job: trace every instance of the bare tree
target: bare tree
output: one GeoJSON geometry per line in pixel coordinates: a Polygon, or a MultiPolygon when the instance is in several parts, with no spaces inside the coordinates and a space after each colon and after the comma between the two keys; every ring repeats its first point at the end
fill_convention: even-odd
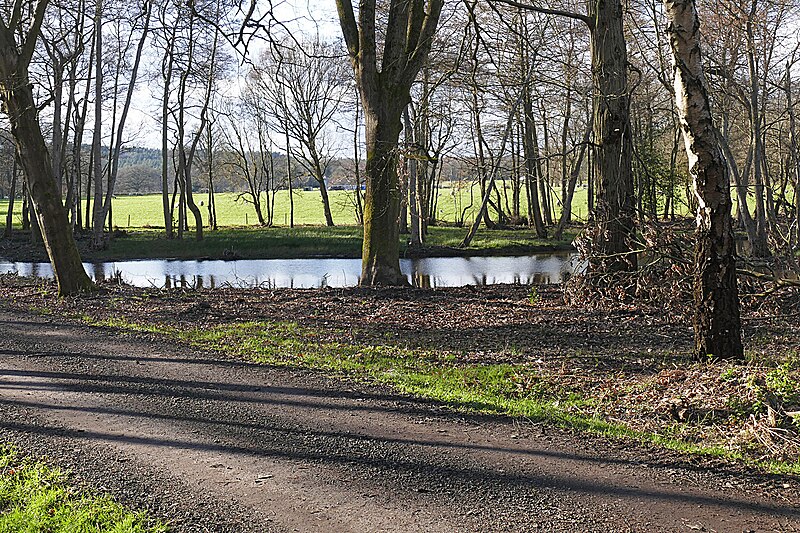
{"type": "Polygon", "coordinates": [[[315,39],[301,42],[292,47],[274,47],[264,55],[254,69],[253,76],[257,81],[261,94],[275,118],[274,128],[294,140],[295,145],[291,152],[295,155],[295,159],[316,182],[319,187],[325,221],[328,226],[334,226],[326,180],[329,172],[329,167],[336,154],[336,147],[330,131],[337,114],[342,112],[342,104],[347,94],[346,65],[342,54],[334,44],[315,39]]]}
{"type": "Polygon", "coordinates": [[[637,257],[632,245],[635,239],[635,201],[632,168],[632,135],[630,121],[630,92],[627,79],[628,62],[626,42],[623,27],[623,13],[621,0],[602,0],[587,3],[587,14],[583,14],[557,9],[551,9],[512,0],[493,0],[493,3],[501,3],[546,14],[561,16],[581,21],[588,27],[590,34],[591,60],[594,91],[593,118],[594,136],[592,166],[597,179],[594,211],[595,225],[590,236],[591,252],[587,269],[588,278],[603,284],[605,277],[592,275],[637,270],[637,257]]]}
{"type": "Polygon", "coordinates": [[[694,0],[664,0],[668,24],[667,30],[670,40],[674,63],[674,82],[676,102],[698,203],[695,260],[694,318],[695,352],[696,357],[743,358],[735,253],[731,214],[732,203],[729,190],[730,181],[726,164],[717,142],[703,69],[700,48],[699,21],[694,0]]]}
{"type": "MultiPolygon", "coordinates": [[[[145,2],[141,11],[132,22],[133,28],[140,24],[140,36],[134,54],[133,62],[121,110],[118,118],[115,110],[113,125],[117,128],[111,138],[109,159],[107,169],[107,188],[101,212],[101,216],[104,220],[111,208],[111,203],[119,170],[119,161],[124,139],[124,133],[138,77],[144,47],[149,37],[149,31],[152,12],[152,2],[145,2]]],[[[124,52],[130,47],[129,42],[118,47],[124,52]]],[[[95,240],[97,240],[97,221],[95,221],[95,240]]],[[[118,88],[115,86],[115,97],[118,88]]]]}
{"type": "Polygon", "coordinates": [[[253,94],[244,97],[241,107],[227,113],[228,124],[224,131],[229,152],[227,163],[244,183],[246,191],[237,195],[237,199],[253,205],[259,225],[264,226],[272,226],[274,213],[272,205],[275,189],[275,178],[273,158],[267,132],[268,122],[265,111],[253,94]]]}
{"type": "Polygon", "coordinates": [[[397,172],[398,153],[397,148],[402,125],[402,113],[409,101],[411,86],[427,58],[445,0],[390,0],[388,7],[388,16],[379,32],[384,35],[382,53],[378,52],[378,33],[376,0],[362,0],[356,13],[350,0],[336,0],[339,18],[364,109],[366,148],[366,190],[364,212],[364,232],[361,285],[400,285],[408,283],[399,268],[399,231],[400,191],[397,172]]]}
{"type": "Polygon", "coordinates": [[[162,206],[166,235],[168,239],[174,238],[174,222],[169,193],[170,189],[170,165],[169,146],[170,132],[169,128],[170,108],[170,94],[173,89],[172,85],[175,74],[175,50],[178,25],[171,20],[172,14],[168,9],[169,3],[163,2],[159,11],[159,21],[161,28],[159,34],[162,42],[163,52],[160,68],[163,82],[160,116],[161,122],[162,188],[162,206]]]}
{"type": "Polygon", "coordinates": [[[94,285],[84,270],[61,199],[61,195],[52,173],[52,163],[41,131],[28,70],[48,4],[47,0],[40,0],[34,3],[17,0],[0,16],[0,90],[2,94],[3,106],[11,124],[11,129],[23,168],[27,177],[36,215],[58,286],[59,296],[93,289],[94,285]]]}

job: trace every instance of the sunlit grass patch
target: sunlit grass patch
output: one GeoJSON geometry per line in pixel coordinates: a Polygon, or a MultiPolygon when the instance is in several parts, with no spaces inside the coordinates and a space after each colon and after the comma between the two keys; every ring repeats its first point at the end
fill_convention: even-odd
{"type": "Polygon", "coordinates": [[[166,527],[147,518],[145,514],[131,512],[107,497],[90,495],[69,486],[66,475],[60,471],[23,457],[11,447],[2,444],[0,448],[0,533],[23,532],[81,533],[86,532],[129,533],[161,533],[167,531],[166,527]]]}
{"type": "MultiPolygon", "coordinates": [[[[343,328],[313,319],[280,319],[278,314],[227,314],[223,304],[197,320],[162,321],[120,309],[101,311],[90,323],[160,334],[200,348],[220,351],[236,358],[277,366],[313,370],[329,375],[385,384],[394,390],[443,403],[456,411],[505,415],[607,436],[634,440],[686,453],[731,459],[776,472],[800,474],[799,434],[800,422],[800,359],[793,350],[772,350],[773,358],[749,352],[746,361],[698,362],[681,353],[662,351],[623,352],[600,356],[591,349],[565,347],[563,352],[539,354],[524,348],[511,358],[504,352],[517,350],[476,337],[473,344],[441,342],[434,329],[385,329],[380,321],[349,322],[343,328]]],[[[518,305],[527,305],[524,291],[517,291],[518,305]]],[[[308,307],[317,310],[319,302],[308,307]]]]}

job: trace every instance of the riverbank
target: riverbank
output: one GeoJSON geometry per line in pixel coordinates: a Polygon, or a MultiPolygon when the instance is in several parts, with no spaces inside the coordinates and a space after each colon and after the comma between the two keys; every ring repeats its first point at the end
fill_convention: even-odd
{"type": "Polygon", "coordinates": [[[800,318],[789,310],[759,302],[745,307],[743,315],[747,358],[743,361],[692,361],[692,330],[686,318],[658,309],[632,305],[590,310],[565,306],[559,288],[508,285],[438,289],[237,290],[156,290],[106,284],[100,293],[88,297],[55,299],[52,283],[9,276],[0,278],[0,305],[7,308],[64,317],[116,331],[162,336],[194,347],[217,350],[237,359],[364,379],[447,404],[453,409],[498,413],[704,456],[712,456],[777,472],[800,474],[800,438],[793,413],[800,411],[800,361],[796,336],[800,318]]]}
{"type": "MultiPolygon", "coordinates": [[[[141,228],[115,231],[106,248],[99,250],[91,249],[89,236],[77,236],[82,259],[86,262],[146,259],[278,259],[313,258],[357,258],[361,256],[362,228],[358,226],[296,226],[295,228],[283,227],[258,228],[248,227],[227,227],[214,231],[206,230],[202,241],[195,240],[193,232],[188,232],[183,239],[166,239],[163,229],[141,228]]],[[[490,230],[480,230],[468,248],[458,247],[467,230],[459,227],[431,227],[426,244],[420,248],[410,248],[408,235],[400,235],[401,256],[410,258],[429,257],[514,256],[545,252],[574,250],[571,243],[577,233],[578,228],[567,231],[562,240],[540,239],[530,228],[490,230]]],[[[31,244],[29,232],[17,231],[11,240],[0,238],[0,259],[15,262],[48,262],[44,246],[31,244]]]]}

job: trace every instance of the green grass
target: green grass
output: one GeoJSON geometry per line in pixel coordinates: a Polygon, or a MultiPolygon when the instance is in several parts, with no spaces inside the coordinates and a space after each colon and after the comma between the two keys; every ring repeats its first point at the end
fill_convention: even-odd
{"type": "Polygon", "coordinates": [[[361,257],[361,229],[353,226],[328,228],[323,226],[288,228],[254,228],[250,227],[226,228],[205,233],[203,241],[198,242],[191,235],[182,240],[166,240],[163,230],[132,230],[127,237],[114,239],[108,249],[91,253],[91,257],[97,260],[120,259],[157,258],[287,258],[323,256],[361,257]]]}
{"type": "MultiPolygon", "coordinates": [[[[157,258],[175,259],[256,259],[329,257],[360,258],[362,248],[362,228],[357,226],[299,226],[294,228],[282,227],[231,227],[205,232],[203,241],[196,241],[191,232],[183,239],[166,239],[163,230],[143,228],[129,230],[125,235],[112,239],[108,247],[100,251],[89,248],[88,237],[79,242],[82,258],[87,261],[102,261],[157,258]]],[[[482,230],[475,236],[470,247],[465,249],[457,249],[467,229],[451,227],[431,227],[425,247],[413,252],[423,256],[490,255],[524,255],[540,252],[572,250],[571,244],[578,228],[568,228],[561,240],[540,239],[529,228],[494,230],[482,230]]],[[[401,257],[409,257],[408,234],[399,237],[401,257]]]]}
{"type": "Polygon", "coordinates": [[[583,404],[584,400],[568,391],[554,397],[551,390],[521,388],[519,384],[526,381],[523,376],[532,370],[524,365],[500,364],[456,365],[448,355],[424,350],[403,348],[395,346],[336,342],[326,339],[311,329],[292,322],[251,322],[191,328],[134,324],[121,319],[94,320],[83,318],[93,325],[164,334],[203,349],[221,350],[231,355],[265,364],[319,370],[335,375],[365,378],[390,385],[403,392],[434,399],[472,410],[500,413],[554,422],[567,426],[577,426],[614,432],[616,427],[598,419],[573,414],[570,410],[583,404]]]}
{"type": "MultiPolygon", "coordinates": [[[[116,196],[112,202],[114,225],[120,228],[164,227],[161,194],[151,194],[138,196],[116,196]]],[[[479,186],[470,187],[467,183],[445,182],[440,189],[436,207],[436,219],[445,224],[453,224],[463,219],[464,223],[469,224],[473,221],[481,202],[479,186]]],[[[252,205],[240,199],[239,193],[218,193],[216,197],[218,226],[258,226],[258,221],[252,205]]],[[[325,223],[319,191],[294,190],[295,225],[321,225],[325,223]]],[[[354,191],[338,191],[329,191],[333,221],[338,225],[353,225],[357,222],[355,214],[354,191]]],[[[277,226],[288,226],[290,207],[288,190],[277,191],[275,202],[273,223],[277,226]]],[[[584,221],[588,213],[587,188],[578,186],[573,201],[573,216],[576,221],[584,221]]],[[[555,218],[561,215],[560,199],[560,187],[554,187],[550,193],[555,218]]],[[[510,203],[511,193],[509,183],[500,180],[501,200],[502,209],[507,210],[506,193],[510,203]]],[[[675,214],[682,216],[689,214],[681,193],[675,214]]],[[[14,225],[21,225],[21,201],[15,201],[14,225]]],[[[198,205],[207,202],[207,194],[195,193],[195,200],[198,205]]],[[[526,195],[522,193],[520,210],[523,217],[527,212],[526,195]]],[[[8,199],[0,199],[0,214],[6,215],[8,199]]],[[[201,207],[204,224],[208,224],[208,212],[205,205],[201,207]]],[[[750,208],[754,208],[754,201],[751,197],[750,208]]],[[[734,194],[733,202],[735,210],[736,199],[734,194]]]]}
{"type": "Polygon", "coordinates": [[[96,532],[119,533],[160,533],[166,531],[166,527],[160,524],[151,525],[151,521],[142,513],[132,513],[105,496],[93,496],[77,491],[68,484],[64,473],[20,456],[14,449],[8,446],[0,446],[0,533],[36,533],[40,532],[57,533],[84,533],[96,532]]]}
{"type": "MultiPolygon", "coordinates": [[[[126,237],[114,239],[108,249],[95,252],[87,251],[87,257],[96,260],[154,258],[266,258],[341,257],[357,258],[361,256],[362,238],[362,228],[357,226],[306,226],[293,228],[281,227],[265,228],[237,227],[205,232],[203,241],[199,242],[189,236],[182,240],[166,240],[162,230],[139,229],[130,231],[126,237]]],[[[485,230],[478,233],[467,251],[471,254],[524,254],[539,250],[568,249],[575,231],[567,231],[561,241],[539,239],[531,229],[514,230],[485,230]]],[[[448,249],[457,247],[465,235],[465,228],[443,227],[431,227],[426,245],[438,250],[438,255],[447,255],[454,252],[448,249]]],[[[406,254],[408,235],[400,235],[401,254],[406,254]]]]}
{"type": "MultiPolygon", "coordinates": [[[[295,228],[286,227],[284,214],[288,212],[288,191],[280,191],[276,204],[276,225],[272,227],[258,226],[251,206],[235,200],[237,195],[232,193],[218,194],[217,199],[220,230],[215,231],[205,230],[203,242],[194,241],[192,228],[183,240],[166,240],[163,228],[160,195],[118,197],[114,201],[114,225],[127,230],[127,237],[114,239],[107,250],[96,251],[86,248],[82,253],[85,260],[108,260],[154,258],[254,258],[346,257],[356,258],[361,256],[362,228],[356,225],[351,200],[353,191],[331,191],[336,227],[325,227],[318,192],[298,191],[295,200],[295,228]]],[[[490,230],[482,228],[475,236],[467,253],[474,255],[518,255],[555,249],[568,249],[577,231],[568,229],[560,241],[540,239],[530,229],[490,230]]],[[[425,255],[455,255],[454,250],[464,238],[468,228],[443,225],[430,227],[426,244],[429,248],[425,255]]],[[[453,189],[443,188],[440,200],[440,220],[453,222],[453,189]]],[[[401,254],[405,256],[409,235],[400,235],[401,254]]],[[[17,226],[21,225],[20,202],[15,202],[17,226]]],[[[7,208],[7,200],[0,200],[0,214],[7,208]]],[[[460,191],[458,201],[463,202],[468,191],[460,191]]],[[[476,205],[480,200],[474,191],[476,205]]]]}
{"type": "Polygon", "coordinates": [[[770,471],[787,474],[800,474],[800,462],[756,462],[721,446],[695,444],[672,436],[669,430],[653,433],[635,430],[624,425],[587,414],[595,400],[568,389],[540,382],[536,367],[523,364],[456,364],[453,354],[387,345],[376,345],[331,341],[318,332],[293,322],[251,322],[189,328],[135,324],[123,319],[96,320],[84,317],[85,321],[93,325],[162,334],[200,348],[220,351],[241,358],[271,365],[316,370],[329,374],[369,380],[385,384],[399,391],[446,403],[457,410],[508,415],[550,423],[560,427],[649,443],[685,453],[726,458],[755,464],[770,471]]]}
{"type": "MultiPolygon", "coordinates": [[[[161,194],[137,196],[118,196],[112,201],[113,224],[119,228],[160,227],[164,225],[161,194]]],[[[437,220],[451,225],[460,219],[462,210],[467,208],[465,222],[469,225],[473,220],[481,201],[479,189],[442,187],[440,191],[437,207],[437,220]]],[[[218,193],[216,197],[218,226],[258,226],[258,221],[252,205],[236,198],[240,196],[235,193],[218,193]]],[[[319,191],[294,191],[295,225],[321,225],[325,223],[319,191]]],[[[353,191],[329,191],[334,223],[338,225],[356,225],[353,191]]],[[[288,226],[290,206],[288,191],[277,192],[273,225],[288,226]]],[[[575,194],[573,214],[579,221],[587,215],[586,189],[578,189],[575,194]]],[[[15,201],[14,224],[21,225],[21,201],[15,201]]],[[[0,199],[0,215],[7,213],[8,199],[0,199]]],[[[206,194],[195,194],[195,203],[207,202],[206,194]]],[[[204,224],[208,223],[207,206],[201,206],[204,224]]],[[[523,216],[527,211],[527,205],[523,194],[521,209],[523,216]]],[[[561,208],[556,208],[558,215],[561,208]]]]}

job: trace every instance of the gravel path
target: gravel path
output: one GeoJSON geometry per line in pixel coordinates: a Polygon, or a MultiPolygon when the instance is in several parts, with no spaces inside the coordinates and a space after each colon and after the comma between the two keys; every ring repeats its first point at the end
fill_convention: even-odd
{"type": "Polygon", "coordinates": [[[741,467],[638,448],[534,424],[491,417],[467,417],[452,414],[442,406],[386,392],[376,387],[230,360],[213,353],[200,353],[153,338],[122,336],[115,332],[78,326],[65,321],[0,311],[0,439],[75,472],[75,482],[107,491],[126,504],[148,509],[171,524],[173,531],[431,531],[800,531],[800,484],[797,479],[743,472],[741,467]]]}

